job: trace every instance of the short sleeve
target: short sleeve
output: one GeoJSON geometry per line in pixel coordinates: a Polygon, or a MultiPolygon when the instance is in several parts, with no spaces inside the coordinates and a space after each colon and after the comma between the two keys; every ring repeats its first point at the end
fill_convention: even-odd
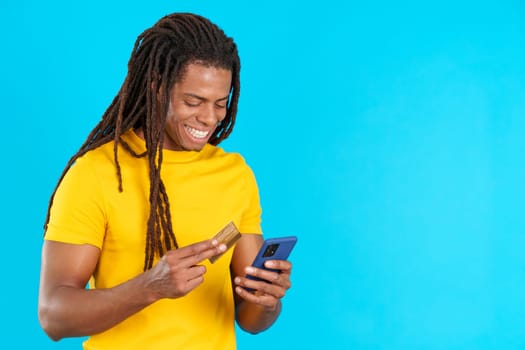
{"type": "Polygon", "coordinates": [[[54,197],[50,212],[50,216],[45,235],[45,239],[67,243],[78,244],[89,244],[101,248],[103,243],[106,226],[106,221],[103,195],[101,187],[96,175],[88,160],[84,158],[79,158],[68,171],[59,186],[54,197]]]}
{"type": "Polygon", "coordinates": [[[262,234],[261,221],[262,210],[260,202],[260,198],[259,194],[258,187],[255,176],[253,172],[249,166],[246,166],[246,172],[245,179],[247,195],[247,202],[246,209],[243,214],[239,228],[240,232],[245,233],[258,234],[262,234]]]}

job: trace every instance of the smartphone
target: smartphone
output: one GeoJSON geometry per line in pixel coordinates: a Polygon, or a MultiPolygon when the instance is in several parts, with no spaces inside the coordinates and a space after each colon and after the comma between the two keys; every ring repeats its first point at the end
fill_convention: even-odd
{"type": "MultiPolygon", "coordinates": [[[[271,271],[279,272],[279,270],[271,269],[265,267],[264,263],[269,260],[287,260],[297,241],[297,236],[288,236],[284,237],[272,238],[265,240],[254,260],[251,266],[271,271]]],[[[246,277],[253,280],[260,280],[262,279],[249,275],[246,276],[246,277]]],[[[245,288],[249,291],[253,291],[251,288],[245,288]]]]}

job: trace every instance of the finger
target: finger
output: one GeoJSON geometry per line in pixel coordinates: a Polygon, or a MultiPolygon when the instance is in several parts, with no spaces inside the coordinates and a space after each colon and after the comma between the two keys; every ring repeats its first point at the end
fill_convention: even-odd
{"type": "Polygon", "coordinates": [[[278,286],[287,290],[291,287],[290,276],[290,270],[285,270],[281,272],[270,271],[262,269],[258,269],[250,266],[245,269],[247,275],[253,276],[268,282],[269,283],[278,286]]]}
{"type": "Polygon", "coordinates": [[[259,280],[255,280],[250,278],[237,276],[234,280],[235,284],[244,288],[253,293],[256,291],[258,291],[263,288],[264,284],[268,284],[268,282],[259,280]]]}
{"type": "Polygon", "coordinates": [[[205,260],[222,253],[227,250],[227,246],[224,244],[219,244],[218,246],[214,246],[206,250],[196,252],[192,255],[185,256],[182,260],[185,265],[190,266],[198,264],[205,260]]]}
{"type": "Polygon", "coordinates": [[[289,285],[289,279],[288,283],[278,284],[274,284],[264,281],[258,281],[243,277],[238,277],[234,278],[234,283],[238,286],[242,287],[249,292],[253,294],[266,294],[278,299],[284,297],[289,285]]]}
{"type": "Polygon", "coordinates": [[[203,266],[193,266],[193,267],[181,269],[172,268],[172,280],[170,291],[171,295],[175,296],[181,296],[185,295],[202,283],[204,280],[204,275],[207,269],[203,266]]]}
{"type": "Polygon", "coordinates": [[[193,256],[214,248],[215,248],[219,245],[217,241],[215,240],[207,240],[199,242],[180,248],[177,250],[179,257],[183,258],[193,256]]]}
{"type": "Polygon", "coordinates": [[[279,270],[283,273],[287,273],[290,274],[291,272],[292,266],[291,262],[284,260],[269,260],[267,261],[266,261],[264,266],[267,268],[272,269],[279,270]]]}
{"type": "Polygon", "coordinates": [[[279,279],[280,275],[280,273],[275,271],[271,271],[263,269],[256,268],[251,266],[249,266],[245,268],[245,270],[246,275],[248,275],[262,279],[271,283],[277,283],[279,279]]]}
{"type": "Polygon", "coordinates": [[[204,279],[204,276],[202,275],[198,275],[193,278],[188,280],[187,283],[189,290],[193,290],[195,288],[199,285],[203,283],[204,279]]]}
{"type": "MultiPolygon", "coordinates": [[[[195,265],[191,267],[190,267],[185,270],[183,278],[188,281],[191,280],[204,276],[206,272],[206,267],[201,265],[195,265]]],[[[180,273],[180,271],[178,272],[174,272],[176,273],[180,273]]]]}
{"type": "Polygon", "coordinates": [[[187,281],[183,284],[181,290],[176,294],[179,296],[183,296],[187,294],[197,287],[201,284],[203,283],[204,279],[202,275],[201,275],[187,281]]]}
{"type": "Polygon", "coordinates": [[[237,286],[235,289],[235,291],[240,297],[249,302],[263,306],[267,308],[272,309],[276,308],[279,302],[279,299],[267,294],[254,293],[246,291],[243,287],[237,286]]]}

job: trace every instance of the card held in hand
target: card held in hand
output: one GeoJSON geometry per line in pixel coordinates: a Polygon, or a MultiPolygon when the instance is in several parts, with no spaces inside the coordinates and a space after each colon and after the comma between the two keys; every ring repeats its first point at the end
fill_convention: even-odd
{"type": "MultiPolygon", "coordinates": [[[[219,244],[225,244],[228,251],[237,241],[237,240],[241,238],[241,235],[237,228],[233,222],[229,222],[226,226],[217,233],[212,239],[216,239],[219,244]]],[[[209,262],[213,263],[221,256],[225,253],[224,252],[209,258],[209,262]]]]}

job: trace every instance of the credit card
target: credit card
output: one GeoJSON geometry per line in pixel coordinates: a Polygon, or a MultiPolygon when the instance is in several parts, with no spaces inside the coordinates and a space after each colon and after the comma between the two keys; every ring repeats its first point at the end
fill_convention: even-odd
{"type": "Polygon", "coordinates": [[[226,251],[222,253],[209,258],[209,262],[213,263],[220,257],[228,250],[241,238],[241,234],[233,222],[229,222],[226,226],[217,233],[213,238],[217,240],[219,244],[225,244],[227,247],[226,251]]]}

